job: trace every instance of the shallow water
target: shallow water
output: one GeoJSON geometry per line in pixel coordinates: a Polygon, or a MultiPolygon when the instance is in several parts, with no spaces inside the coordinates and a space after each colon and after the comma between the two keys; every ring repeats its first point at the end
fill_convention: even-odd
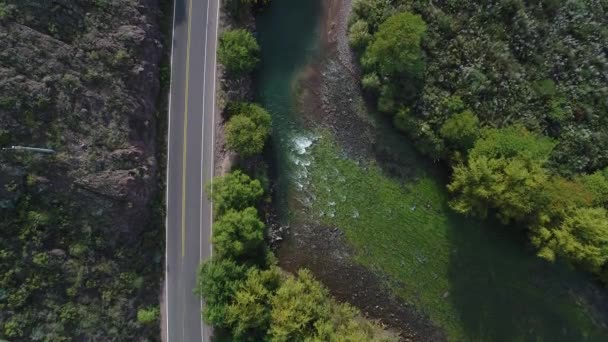
{"type": "Polygon", "coordinates": [[[261,102],[273,115],[273,130],[272,134],[277,186],[276,203],[282,221],[287,222],[288,218],[287,205],[290,191],[296,189],[303,190],[306,185],[306,167],[311,163],[307,156],[307,151],[311,146],[313,137],[300,129],[297,119],[296,105],[294,95],[294,86],[298,71],[314,57],[318,50],[318,31],[320,12],[320,2],[313,0],[276,0],[257,17],[258,40],[262,48],[261,65],[256,77],[257,101],[261,102]]]}

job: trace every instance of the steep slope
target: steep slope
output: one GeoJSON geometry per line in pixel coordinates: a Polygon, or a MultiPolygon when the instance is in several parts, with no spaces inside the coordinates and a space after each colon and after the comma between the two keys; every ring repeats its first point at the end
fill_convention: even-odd
{"type": "Polygon", "coordinates": [[[37,340],[60,341],[80,337],[86,340],[129,340],[154,333],[155,328],[146,328],[135,319],[137,309],[155,302],[161,255],[161,233],[151,220],[153,198],[156,194],[157,166],[155,154],[155,104],[159,89],[159,63],[162,50],[158,25],[158,1],[150,0],[0,0],[0,148],[14,145],[52,148],[57,152],[51,155],[12,150],[0,150],[0,312],[0,336],[14,340],[37,340]]]}

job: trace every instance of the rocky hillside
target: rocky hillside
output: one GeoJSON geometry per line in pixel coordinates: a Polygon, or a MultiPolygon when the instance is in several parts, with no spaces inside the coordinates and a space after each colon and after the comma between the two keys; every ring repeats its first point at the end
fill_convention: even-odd
{"type": "Polygon", "coordinates": [[[137,310],[156,305],[162,250],[162,234],[153,220],[153,207],[157,184],[156,137],[156,101],[159,91],[159,66],[162,50],[158,25],[159,9],[158,0],[0,0],[0,148],[16,145],[52,148],[56,154],[40,154],[15,150],[0,150],[0,337],[13,341],[116,340],[138,340],[158,334],[155,323],[143,317],[137,320],[137,310]]]}

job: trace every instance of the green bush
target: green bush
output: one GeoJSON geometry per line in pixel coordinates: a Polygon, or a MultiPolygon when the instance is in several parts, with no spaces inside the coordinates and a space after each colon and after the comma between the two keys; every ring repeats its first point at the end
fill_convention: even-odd
{"type": "Polygon", "coordinates": [[[229,210],[216,220],[213,226],[213,242],[214,250],[220,258],[224,258],[243,261],[254,260],[260,257],[262,253],[264,245],[264,232],[265,224],[258,219],[257,209],[250,207],[240,211],[229,210]]]}
{"type": "Polygon", "coordinates": [[[218,56],[219,60],[226,68],[229,73],[237,74],[237,75],[253,71],[259,60],[258,56],[259,54],[260,48],[256,40],[251,33],[243,29],[237,29],[224,32],[221,36],[219,41],[218,56]]]}
{"type": "Polygon", "coordinates": [[[241,284],[234,296],[233,301],[228,308],[226,319],[228,323],[232,328],[234,336],[238,339],[248,339],[254,341],[259,341],[264,339],[270,325],[271,299],[283,281],[283,275],[280,270],[276,266],[272,266],[267,270],[261,270],[254,268],[249,269],[247,273],[247,277],[241,284]]]}
{"type": "Polygon", "coordinates": [[[158,323],[159,318],[160,314],[160,310],[159,307],[151,307],[147,308],[143,308],[138,310],[137,315],[137,321],[142,324],[150,325],[158,323]]]}
{"type": "Polygon", "coordinates": [[[237,170],[222,176],[214,178],[211,183],[207,186],[207,193],[210,199],[213,203],[215,213],[218,217],[230,210],[243,210],[248,207],[254,206],[256,202],[260,199],[263,194],[263,189],[259,180],[253,180],[247,175],[237,170]]]}
{"type": "Polygon", "coordinates": [[[442,126],[440,130],[440,133],[443,138],[452,144],[456,148],[462,150],[467,150],[472,147],[479,134],[479,120],[475,114],[471,111],[467,110],[450,117],[442,126]]]}
{"type": "Polygon", "coordinates": [[[420,79],[424,70],[424,63],[421,46],[421,41],[423,36],[426,31],[426,23],[418,16],[408,12],[403,12],[390,17],[384,22],[380,26],[378,30],[374,35],[362,58],[362,63],[367,71],[377,72],[380,77],[398,76],[402,77],[405,76],[411,79],[420,79]]]}
{"type": "Polygon", "coordinates": [[[570,211],[557,229],[552,229],[542,228],[538,229],[532,241],[540,248],[539,252],[539,256],[551,261],[555,260],[556,255],[560,255],[572,262],[580,265],[584,268],[596,274],[600,273],[608,258],[608,212],[603,208],[578,208],[570,211]]]}
{"type": "Polygon", "coordinates": [[[554,142],[544,137],[531,133],[519,126],[502,129],[496,129],[486,130],[484,136],[478,140],[470,151],[466,165],[458,165],[454,167],[452,180],[447,188],[456,196],[450,205],[457,211],[464,214],[474,214],[482,218],[486,218],[489,208],[496,209],[499,216],[504,223],[514,220],[522,220],[529,218],[545,206],[543,192],[549,181],[549,174],[543,166],[554,146],[554,142]]]}
{"type": "Polygon", "coordinates": [[[236,291],[246,276],[246,267],[235,263],[233,260],[221,259],[214,257],[201,265],[197,278],[198,280],[196,291],[205,301],[205,306],[203,312],[203,319],[208,323],[216,327],[227,327],[227,308],[231,301],[236,291]]]}
{"type": "Polygon", "coordinates": [[[371,38],[369,31],[367,21],[359,20],[350,26],[349,31],[349,43],[354,49],[359,51],[363,49],[368,45],[371,38]]]}
{"type": "Polygon", "coordinates": [[[306,270],[299,270],[297,278],[293,277],[288,278],[277,291],[275,296],[271,300],[272,307],[271,318],[271,324],[269,335],[273,341],[291,341],[314,336],[315,322],[328,317],[330,308],[328,299],[329,293],[319,282],[315,281],[311,273],[306,270]]]}
{"type": "Polygon", "coordinates": [[[226,143],[228,148],[237,152],[242,156],[250,156],[261,153],[271,130],[271,117],[269,113],[261,107],[255,104],[242,104],[238,106],[238,112],[230,118],[226,126],[226,143]]]}

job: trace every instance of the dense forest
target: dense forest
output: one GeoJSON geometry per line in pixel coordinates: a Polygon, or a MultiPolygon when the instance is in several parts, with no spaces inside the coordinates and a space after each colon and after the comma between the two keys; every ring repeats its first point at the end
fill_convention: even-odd
{"type": "Polygon", "coordinates": [[[448,188],[453,196],[451,207],[458,212],[483,218],[494,214],[511,227],[524,227],[539,256],[551,261],[560,258],[591,272],[608,282],[608,151],[605,147],[608,141],[608,0],[563,0],[440,1],[434,2],[415,0],[355,0],[350,28],[350,42],[359,55],[363,71],[362,86],[376,100],[377,108],[391,117],[396,127],[408,134],[421,152],[433,159],[445,161],[452,168],[452,178],[448,188]]]}
{"type": "Polygon", "coordinates": [[[159,2],[150,0],[119,1],[109,0],[0,0],[0,147],[21,146],[51,148],[54,155],[10,149],[0,150],[0,339],[13,341],[134,340],[156,339],[158,335],[158,299],[162,257],[163,225],[156,224],[154,207],[158,177],[156,142],[156,100],[159,93],[159,65],[162,53],[159,25],[159,2]]]}

